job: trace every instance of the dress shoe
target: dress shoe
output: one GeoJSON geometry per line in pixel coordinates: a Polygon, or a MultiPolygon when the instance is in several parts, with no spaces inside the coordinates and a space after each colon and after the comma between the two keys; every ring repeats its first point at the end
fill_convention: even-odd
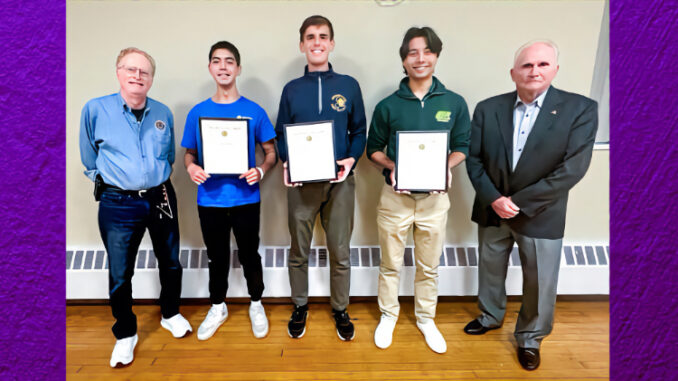
{"type": "Polygon", "coordinates": [[[540,364],[540,356],[539,349],[535,348],[524,348],[518,347],[518,359],[522,367],[527,370],[534,370],[538,368],[540,364]]]}
{"type": "Polygon", "coordinates": [[[499,326],[497,327],[485,327],[476,319],[475,319],[469,323],[464,327],[464,331],[466,334],[475,335],[481,335],[487,332],[487,331],[500,328],[499,326]]]}

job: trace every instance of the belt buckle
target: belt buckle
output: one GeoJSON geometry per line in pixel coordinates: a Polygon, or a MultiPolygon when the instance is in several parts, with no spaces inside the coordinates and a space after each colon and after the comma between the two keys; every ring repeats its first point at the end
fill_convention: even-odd
{"type": "Polygon", "coordinates": [[[141,198],[143,198],[145,194],[146,194],[148,190],[142,189],[144,190],[138,190],[137,193],[138,191],[138,196],[141,198]]]}

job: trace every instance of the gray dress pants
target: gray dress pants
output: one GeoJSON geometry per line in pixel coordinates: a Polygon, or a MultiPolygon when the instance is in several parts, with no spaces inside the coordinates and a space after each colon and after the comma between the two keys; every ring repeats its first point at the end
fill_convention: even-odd
{"type": "Polygon", "coordinates": [[[479,278],[478,303],[481,314],[478,320],[485,327],[497,327],[501,325],[506,311],[506,295],[505,282],[510,254],[515,242],[517,242],[523,277],[522,304],[516,324],[514,334],[519,347],[528,348],[539,348],[541,342],[552,330],[562,246],[562,239],[544,239],[527,237],[512,230],[507,223],[502,222],[499,227],[478,227],[479,259],[478,274],[479,278]]]}

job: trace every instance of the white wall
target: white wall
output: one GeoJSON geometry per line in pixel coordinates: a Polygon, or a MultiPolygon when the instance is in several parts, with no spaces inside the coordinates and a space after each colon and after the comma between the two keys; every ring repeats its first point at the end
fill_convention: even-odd
{"type": "MultiPolygon", "coordinates": [[[[525,41],[535,38],[550,38],[560,46],[560,71],[553,85],[588,96],[591,86],[604,6],[604,0],[576,1],[406,1],[392,7],[380,7],[377,1],[357,1],[67,1],[67,247],[102,248],[96,221],[97,205],[92,198],[92,183],[84,176],[78,148],[79,117],[82,106],[91,98],[116,92],[115,59],[122,47],[135,46],[150,52],[158,66],[150,96],[168,105],[174,111],[177,153],[172,180],[177,189],[182,247],[203,247],[195,201],[196,189],[183,168],[183,149],[179,147],[186,115],[193,105],[214,94],[213,82],[207,70],[209,48],[216,41],[225,39],[238,46],[242,57],[242,73],[237,82],[241,93],[263,106],[274,124],[280,93],[285,83],[303,74],[304,58],[298,48],[298,28],[305,17],[317,13],[327,17],[334,23],[336,48],[329,58],[335,70],[356,77],[362,88],[368,121],[377,102],[395,90],[403,74],[398,51],[404,32],[411,26],[432,26],[445,44],[436,69],[436,76],[450,89],[465,97],[471,113],[479,100],[514,89],[509,73],[515,49],[525,41]]],[[[571,193],[565,242],[606,242],[609,236],[608,189],[609,155],[607,151],[596,151],[588,175],[571,193]]],[[[358,165],[355,228],[352,241],[357,245],[378,245],[375,223],[375,208],[383,178],[364,156],[358,165]]],[[[262,182],[262,245],[288,245],[286,198],[279,164],[262,182]]],[[[450,195],[452,202],[447,231],[447,244],[472,244],[476,242],[475,225],[470,220],[473,191],[464,169],[460,167],[454,173],[454,185],[450,195]]],[[[323,245],[324,239],[317,235],[316,244],[323,245]]],[[[147,236],[141,247],[151,247],[147,236]]]]}

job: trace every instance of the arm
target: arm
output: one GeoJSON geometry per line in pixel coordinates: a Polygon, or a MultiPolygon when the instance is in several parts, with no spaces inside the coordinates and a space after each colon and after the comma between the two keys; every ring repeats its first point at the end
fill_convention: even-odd
{"type": "Polygon", "coordinates": [[[469,178],[476,192],[478,199],[483,206],[489,206],[496,200],[503,196],[494,185],[485,170],[482,157],[483,153],[482,149],[484,118],[483,104],[481,103],[476,107],[471,124],[471,137],[470,141],[469,154],[466,160],[466,166],[469,178]]]}
{"type": "Polygon", "coordinates": [[[95,181],[98,173],[96,166],[96,161],[98,154],[98,148],[95,142],[95,128],[90,116],[89,105],[85,105],[82,111],[81,117],[79,141],[81,161],[86,169],[83,173],[93,181],[95,181]]]}
{"type": "Polygon", "coordinates": [[[274,166],[277,160],[274,144],[272,139],[268,141],[261,144],[262,148],[264,152],[264,159],[261,165],[254,168],[251,168],[246,172],[239,176],[240,179],[245,178],[249,185],[255,184],[262,180],[264,175],[268,170],[274,166]]]}
{"type": "Polygon", "coordinates": [[[276,138],[278,150],[279,155],[281,160],[285,163],[287,162],[288,158],[286,147],[286,144],[284,132],[284,125],[292,122],[291,120],[288,100],[287,99],[287,87],[285,87],[282,92],[279,107],[277,119],[275,126],[276,138]]]}
{"type": "Polygon", "coordinates": [[[196,149],[188,149],[187,147],[184,157],[184,164],[191,180],[197,185],[203,184],[210,175],[205,172],[202,167],[198,165],[198,153],[196,149]]]}
{"type": "Polygon", "coordinates": [[[591,101],[581,114],[576,118],[570,130],[567,147],[563,159],[553,171],[537,182],[513,194],[511,198],[515,204],[519,205],[524,213],[530,217],[534,216],[541,208],[552,203],[554,199],[567,193],[585,174],[590,164],[598,123],[597,102],[591,101]]]}
{"type": "Polygon", "coordinates": [[[349,135],[349,155],[353,160],[350,169],[359,159],[365,150],[366,142],[366,135],[367,131],[366,126],[366,120],[365,111],[362,94],[359,85],[356,80],[355,85],[355,93],[353,96],[353,106],[350,111],[348,131],[349,135]]]}

